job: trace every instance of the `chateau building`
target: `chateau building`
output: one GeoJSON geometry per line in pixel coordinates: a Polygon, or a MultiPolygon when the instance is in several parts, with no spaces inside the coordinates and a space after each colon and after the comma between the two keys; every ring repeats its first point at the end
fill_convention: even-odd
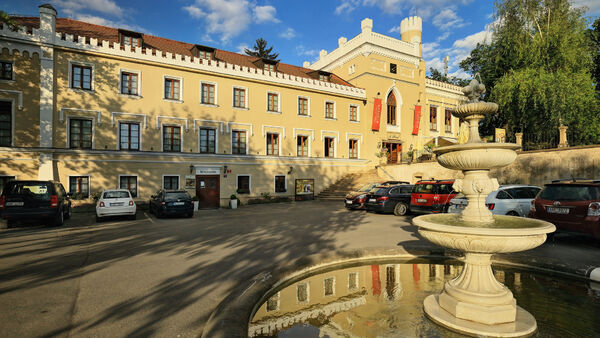
{"type": "Polygon", "coordinates": [[[459,87],[425,78],[425,63],[421,55],[421,18],[413,17],[402,20],[401,40],[373,32],[371,19],[363,19],[361,33],[352,39],[340,38],[338,48],[331,52],[321,51],[319,60],[301,67],[234,53],[202,45],[180,42],[127,30],[96,25],[57,16],[56,10],[50,5],[41,5],[39,17],[14,17],[22,28],[14,33],[6,25],[0,28],[0,185],[11,179],[52,179],[61,181],[69,192],[85,197],[106,188],[128,188],[138,199],[146,199],[158,189],[185,189],[198,196],[202,207],[226,205],[232,193],[244,199],[266,194],[293,197],[296,193],[296,180],[309,179],[301,189],[317,193],[347,173],[367,170],[381,163],[380,154],[387,149],[387,163],[398,162],[402,155],[439,137],[457,139],[460,122],[449,113],[464,99],[459,87]]]}

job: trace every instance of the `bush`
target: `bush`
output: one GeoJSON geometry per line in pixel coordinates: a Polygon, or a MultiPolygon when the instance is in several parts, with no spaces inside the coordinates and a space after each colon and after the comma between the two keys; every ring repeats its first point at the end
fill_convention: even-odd
{"type": "Polygon", "coordinates": [[[102,193],[101,191],[97,191],[91,194],[90,193],[90,197],[95,201],[93,202],[97,202],[99,199],[102,193]]]}

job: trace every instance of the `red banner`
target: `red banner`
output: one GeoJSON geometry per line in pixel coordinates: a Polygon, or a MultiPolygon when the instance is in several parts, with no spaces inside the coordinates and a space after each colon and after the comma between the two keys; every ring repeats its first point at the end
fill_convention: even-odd
{"type": "Polygon", "coordinates": [[[415,107],[414,114],[414,121],[412,134],[414,135],[418,135],[419,131],[419,127],[421,115],[421,106],[416,105],[415,107]]]}
{"type": "Polygon", "coordinates": [[[372,130],[375,131],[379,131],[380,123],[381,112],[382,100],[375,97],[374,102],[373,116],[372,123],[372,130]]]}
{"type": "Polygon", "coordinates": [[[380,295],[381,291],[381,286],[379,274],[379,265],[371,265],[372,285],[372,293],[375,297],[376,296],[380,295]]]}

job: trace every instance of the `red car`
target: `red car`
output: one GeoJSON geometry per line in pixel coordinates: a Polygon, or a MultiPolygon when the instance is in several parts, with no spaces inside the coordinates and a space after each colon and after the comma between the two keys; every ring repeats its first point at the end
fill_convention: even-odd
{"type": "Polygon", "coordinates": [[[583,233],[593,235],[596,239],[600,239],[600,180],[568,179],[570,180],[556,180],[549,184],[546,184],[543,189],[531,203],[531,208],[529,213],[529,217],[543,220],[553,223],[559,231],[565,231],[583,233]]]}
{"type": "Polygon", "coordinates": [[[457,192],[453,190],[452,185],[454,184],[454,180],[420,180],[414,185],[411,196],[410,211],[414,213],[446,213],[450,204],[450,200],[456,196],[457,192]]]}

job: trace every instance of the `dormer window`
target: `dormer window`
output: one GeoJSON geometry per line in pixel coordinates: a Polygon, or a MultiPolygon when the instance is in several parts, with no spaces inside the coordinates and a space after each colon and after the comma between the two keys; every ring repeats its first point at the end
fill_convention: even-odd
{"type": "Polygon", "coordinates": [[[215,50],[214,48],[206,46],[200,45],[194,45],[190,50],[193,56],[201,59],[210,60],[215,60],[214,54],[215,50]]]}
{"type": "Polygon", "coordinates": [[[319,74],[319,80],[321,81],[328,82],[329,80],[329,76],[324,74],[319,74]]]}
{"type": "Polygon", "coordinates": [[[275,71],[275,65],[273,64],[266,64],[265,62],[264,66],[264,70],[266,71],[273,72],[275,71]]]}
{"type": "Polygon", "coordinates": [[[142,47],[143,38],[143,34],[136,32],[119,29],[119,35],[121,44],[133,47],[142,47]]]}

